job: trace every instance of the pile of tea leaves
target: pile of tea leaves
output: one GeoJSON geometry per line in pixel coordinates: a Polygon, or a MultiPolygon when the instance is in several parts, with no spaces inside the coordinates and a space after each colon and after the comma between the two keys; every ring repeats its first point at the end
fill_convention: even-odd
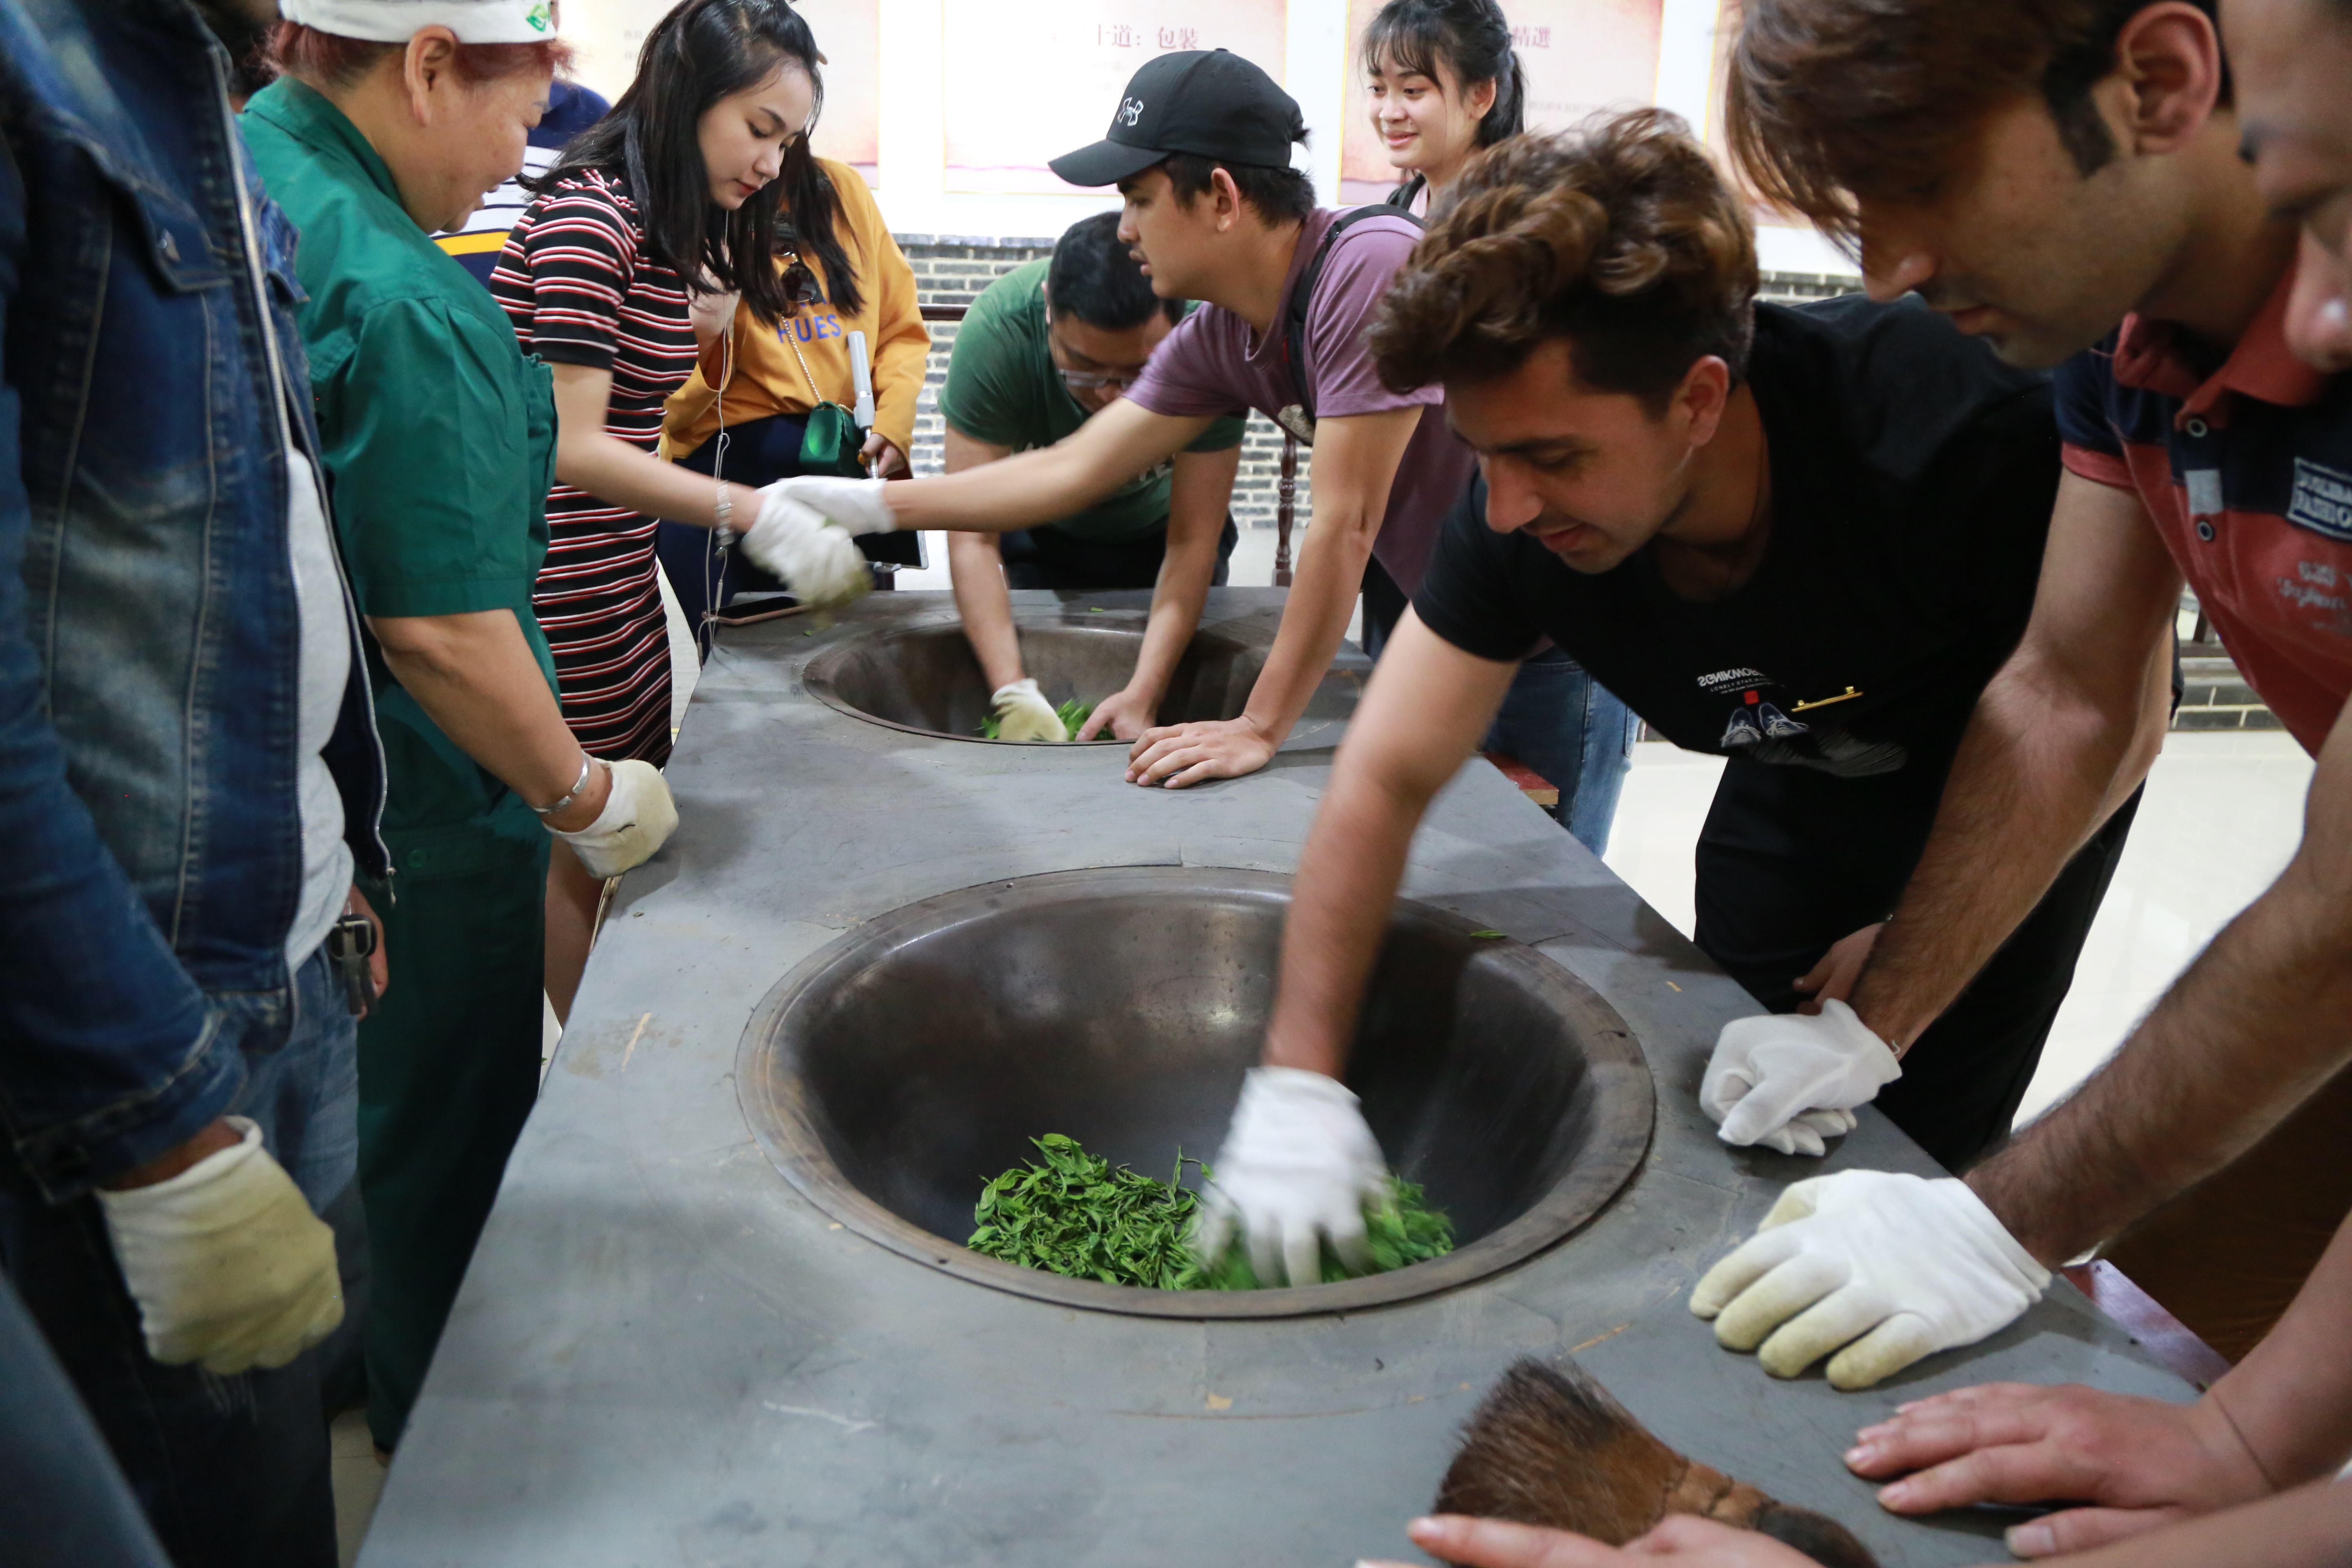
{"type": "MultiPolygon", "coordinates": [[[[1245,1248],[1237,1238],[1212,1268],[1202,1268],[1187,1245],[1199,1199],[1180,1184],[1185,1163],[1198,1164],[1204,1180],[1214,1180],[1209,1166],[1181,1158],[1165,1184],[1086,1152],[1076,1142],[1058,1133],[1033,1140],[1044,1158],[1012,1169],[987,1184],[977,1205],[970,1248],[990,1257],[1067,1277],[1152,1289],[1246,1289],[1259,1288],[1245,1248]]],[[[1425,1205],[1421,1187],[1391,1176],[1386,1199],[1366,1209],[1368,1241],[1373,1272],[1383,1272],[1445,1255],[1454,1247],[1451,1220],[1425,1205]]],[[[1327,1245],[1323,1250],[1324,1283],[1355,1277],[1327,1245]]]]}
{"type": "MultiPolygon", "coordinates": [[[[1069,736],[1075,738],[1078,730],[1091,715],[1094,704],[1076,698],[1065,701],[1057,707],[1056,713],[1069,736]]],[[[983,718],[978,731],[982,738],[995,740],[1000,738],[1000,720],[992,711],[983,718]]]]}

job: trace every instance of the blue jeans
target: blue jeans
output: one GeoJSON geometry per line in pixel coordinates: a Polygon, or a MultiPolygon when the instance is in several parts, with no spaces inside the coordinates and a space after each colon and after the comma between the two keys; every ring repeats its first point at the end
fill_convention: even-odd
{"type": "MultiPolygon", "coordinates": [[[[47,1204],[19,1161],[0,1156],[0,1262],[81,1395],[177,1568],[245,1568],[251,1564],[331,1568],[337,1559],[317,1352],[302,1355],[284,1368],[221,1378],[193,1366],[163,1366],[147,1355],[136,1305],[125,1290],[96,1197],[47,1204]]],[[[247,1080],[226,1110],[250,1117],[314,1207],[324,1207],[352,1182],[357,1164],[355,1023],[323,952],[295,969],[289,992],[215,996],[242,1058],[247,1080]]]]}
{"type": "Polygon", "coordinates": [[[1560,803],[1550,813],[1595,856],[1605,854],[1624,777],[1642,721],[1626,706],[1560,649],[1549,648],[1523,662],[1481,747],[1516,758],[1559,790],[1560,803]]]}
{"type": "MultiPolygon", "coordinates": [[[[1642,721],[1563,651],[1549,647],[1523,662],[1480,749],[1514,757],[1559,791],[1559,805],[1545,809],[1596,857],[1605,853],[1624,776],[1642,721]]],[[[1409,602],[1375,560],[1368,563],[1362,592],[1362,647],[1376,660],[1409,602]]]]}

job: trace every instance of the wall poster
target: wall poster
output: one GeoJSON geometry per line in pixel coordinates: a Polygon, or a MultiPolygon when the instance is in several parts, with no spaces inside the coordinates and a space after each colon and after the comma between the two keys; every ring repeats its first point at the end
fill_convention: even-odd
{"type": "Polygon", "coordinates": [[[1074,191],[1045,166],[1049,160],[1103,137],[1128,79],[1146,61],[1164,52],[1224,47],[1251,59],[1280,82],[1285,77],[1286,0],[1066,0],[1022,13],[1018,26],[997,5],[943,0],[945,187],[950,192],[988,194],[1067,194],[1074,191]]]}
{"type": "MultiPolygon", "coordinates": [[[[804,15],[824,57],[824,100],[813,146],[819,156],[852,164],[871,186],[878,184],[879,66],[879,0],[796,0],[794,8],[804,15]]],[[[564,0],[562,36],[578,49],[574,78],[609,99],[617,99],[630,82],[646,32],[675,5],[677,0],[564,0]]]]}
{"type": "MultiPolygon", "coordinates": [[[[1654,103],[1659,66],[1663,0],[1503,0],[1528,86],[1528,124],[1530,129],[1562,129],[1575,124],[1599,110],[1654,103]]],[[[1360,38],[1382,0],[1349,0],[1344,125],[1341,133],[1341,203],[1351,205],[1381,200],[1400,180],[1370,123],[1370,101],[1360,57],[1360,38]]]]}

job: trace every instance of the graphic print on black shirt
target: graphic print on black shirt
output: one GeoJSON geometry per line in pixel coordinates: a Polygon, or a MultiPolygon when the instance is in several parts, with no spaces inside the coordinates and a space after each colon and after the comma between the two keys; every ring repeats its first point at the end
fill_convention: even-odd
{"type": "Polygon", "coordinates": [[[1445,525],[1414,608],[1442,638],[1478,657],[1507,661],[1546,635],[1681,748],[1859,778],[1948,764],[1979,692],[2015,645],[2030,611],[2059,471],[2058,443],[2046,377],[2011,369],[1917,303],[1875,306],[1856,296],[1795,308],[1759,304],[1749,370],[1770,461],[1771,535],[1754,577],[1726,597],[1702,605],[1675,595],[1643,549],[1607,574],[1578,574],[1532,538],[1487,527],[1484,479],[1475,481],[1445,525]]]}
{"type": "MultiPolygon", "coordinates": [[[[1744,667],[1699,676],[1699,689],[1712,695],[1737,695],[1718,744],[1721,751],[1765,763],[1815,766],[1847,777],[1896,771],[1908,758],[1899,741],[1862,742],[1838,726],[1800,721],[1764,695],[1778,684],[1760,670],[1744,667]],[[1811,737],[1805,745],[1796,744],[1802,737],[1811,737]]],[[[1866,696],[1850,685],[1843,694],[1789,704],[1800,713],[1866,696]]]]}

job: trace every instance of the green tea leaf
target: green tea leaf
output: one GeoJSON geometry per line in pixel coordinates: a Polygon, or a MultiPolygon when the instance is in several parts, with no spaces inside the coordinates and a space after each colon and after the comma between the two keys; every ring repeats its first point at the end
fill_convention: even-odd
{"type": "MultiPolygon", "coordinates": [[[[1212,1267],[1203,1267],[1188,1246],[1198,1196],[1180,1184],[1185,1163],[1197,1165],[1204,1180],[1214,1180],[1209,1166],[1180,1155],[1171,1181],[1165,1184],[1090,1154],[1066,1135],[1050,1133],[1032,1141],[1043,1158],[1006,1172],[986,1184],[975,1210],[976,1228],[966,1245],[984,1255],[1068,1277],[1150,1289],[1255,1289],[1259,1284],[1238,1241],[1212,1267]]],[[[1444,1215],[1426,1208],[1421,1187],[1391,1176],[1388,1195],[1364,1211],[1373,1271],[1386,1271],[1444,1255],[1453,1248],[1452,1225],[1444,1215]]],[[[1331,1283],[1352,1276],[1327,1246],[1323,1279],[1331,1283]]]]}

